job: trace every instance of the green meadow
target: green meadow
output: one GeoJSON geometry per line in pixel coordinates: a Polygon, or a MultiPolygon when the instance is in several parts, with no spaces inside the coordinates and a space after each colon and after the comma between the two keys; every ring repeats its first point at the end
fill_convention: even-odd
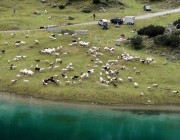
{"type": "MultiPolygon", "coordinates": [[[[96,21],[102,18],[123,17],[127,15],[133,15],[135,16],[148,13],[142,9],[145,2],[132,0],[130,2],[126,1],[113,1],[112,4],[117,11],[113,12],[111,7],[106,7],[109,11],[103,13],[99,11],[99,6],[93,4],[89,1],[82,1],[72,2],[72,5],[68,6],[64,9],[54,8],[44,5],[38,0],[15,0],[10,3],[5,0],[0,0],[1,7],[0,8],[0,30],[10,32],[0,32],[0,37],[1,49],[6,51],[0,54],[0,90],[3,91],[17,93],[17,94],[58,101],[62,100],[73,101],[91,102],[103,104],[180,104],[179,93],[174,95],[171,91],[175,90],[180,91],[179,83],[180,81],[179,61],[170,61],[159,55],[160,52],[168,51],[162,46],[154,49],[157,53],[149,53],[149,47],[152,42],[152,38],[147,38],[143,41],[146,47],[142,50],[136,50],[132,49],[130,44],[126,45],[122,41],[121,46],[115,46],[116,41],[122,33],[126,39],[138,35],[135,31],[143,27],[151,24],[156,25],[160,25],[166,27],[175,20],[179,19],[179,13],[165,15],[143,20],[136,20],[135,25],[121,25],[121,28],[116,28],[110,22],[108,30],[102,30],[100,26],[96,24],[82,25],[73,25],[77,23],[90,22],[94,21],[92,16],[93,12],[96,13],[96,21]],[[116,58],[125,52],[132,56],[137,56],[143,59],[150,57],[154,59],[151,64],[143,64],[139,61],[134,61],[126,62],[120,59],[116,65],[110,65],[110,69],[117,69],[120,74],[110,77],[116,77],[124,79],[122,83],[115,81],[117,88],[110,84],[104,84],[99,81],[100,74],[102,67],[109,60],[116,60],[116,58]],[[37,30],[41,26],[46,26],[49,25],[57,25],[57,28],[65,30],[88,30],[88,34],[75,36],[67,35],[58,36],[59,33],[54,33],[57,40],[52,40],[48,37],[53,33],[46,30],[37,30]],[[66,85],[66,81],[61,75],[63,70],[70,62],[75,70],[66,72],[69,81],[72,81],[71,77],[86,72],[91,69],[94,69],[94,74],[90,74],[88,79],[82,79],[82,84],[78,80],[74,80],[75,84],[66,85]],[[104,64],[94,64],[96,58],[92,55],[85,54],[92,46],[101,47],[100,51],[103,55],[98,57],[104,64]],[[57,85],[50,83],[46,86],[42,84],[42,80],[47,79],[57,74],[61,84],[57,85]],[[56,48],[62,45],[62,50],[55,50],[61,55],[57,56],[53,54],[42,54],[38,52],[46,48],[56,48]],[[35,71],[33,76],[21,75],[18,79],[16,83],[12,84],[10,80],[17,79],[16,75],[20,74],[20,70],[25,69],[35,71]],[[83,47],[79,45],[69,46],[73,39],[78,40],[78,38],[85,42],[90,42],[90,47],[83,47]],[[115,47],[114,54],[111,54],[103,49],[106,47],[115,47]],[[26,42],[17,48],[14,43],[17,39],[26,42]],[[80,12],[85,8],[90,8],[94,10],[92,13],[84,13],[80,12]],[[60,67],[57,69],[49,69],[51,61],[56,63],[53,64],[60,67]],[[37,63],[39,68],[46,68],[41,73],[34,70],[37,63]],[[124,2],[125,7],[122,11],[118,2],[124,2]],[[142,72],[137,76],[133,68],[135,67],[142,72]],[[17,61],[13,60],[16,56],[26,56],[26,58],[21,58],[17,61]],[[14,70],[10,70],[11,63],[18,67],[14,70]],[[62,59],[62,64],[55,62],[56,58],[62,59]],[[42,15],[36,15],[32,13],[35,11],[40,11],[42,15]],[[75,20],[67,20],[66,15],[73,17],[75,20]],[[133,77],[132,83],[126,78],[129,76],[133,77]],[[152,88],[153,83],[159,84],[157,88],[152,88]],[[138,88],[134,88],[134,82],[138,83],[138,88]],[[122,66],[126,66],[127,70],[121,70],[122,66]],[[36,38],[40,44],[33,43],[36,38]],[[16,13],[13,13],[13,7],[16,7],[16,13]],[[47,9],[48,13],[44,15],[44,9],[47,9]],[[23,30],[20,32],[16,32],[11,30],[23,30]],[[22,80],[30,80],[27,84],[22,80]],[[52,19],[48,20],[48,16],[52,16],[52,19]],[[12,32],[17,35],[11,36],[12,32]],[[164,90],[168,87],[171,90],[164,90]],[[62,54],[67,51],[67,55],[62,54]],[[39,63],[34,60],[39,59],[39,63]],[[152,87],[150,91],[147,87],[152,87]],[[44,62],[48,59],[49,63],[44,62]],[[7,45],[3,44],[8,41],[7,45]],[[25,35],[29,35],[28,39],[25,35]],[[164,65],[165,61],[168,64],[164,65]],[[151,102],[147,103],[149,99],[151,102]]],[[[171,9],[170,5],[168,6],[162,3],[148,3],[155,12],[171,9]]],[[[51,3],[64,4],[66,1],[48,1],[51,3]]],[[[104,72],[101,77],[108,79],[104,72]]]]}

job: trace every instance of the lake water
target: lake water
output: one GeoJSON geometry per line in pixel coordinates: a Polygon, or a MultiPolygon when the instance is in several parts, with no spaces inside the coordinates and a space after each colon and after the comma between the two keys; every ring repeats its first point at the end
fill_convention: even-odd
{"type": "Polygon", "coordinates": [[[103,106],[92,104],[78,104],[58,102],[47,101],[30,98],[20,97],[16,95],[7,93],[0,93],[0,140],[180,140],[180,111],[176,111],[180,107],[167,107],[169,111],[162,111],[152,110],[146,111],[143,109],[152,108],[152,107],[143,108],[140,106],[134,109],[124,106],[103,106]]]}

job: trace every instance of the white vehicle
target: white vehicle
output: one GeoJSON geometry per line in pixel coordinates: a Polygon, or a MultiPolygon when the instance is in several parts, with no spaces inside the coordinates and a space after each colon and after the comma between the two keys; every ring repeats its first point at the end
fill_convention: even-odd
{"type": "Polygon", "coordinates": [[[102,26],[104,22],[105,23],[108,23],[108,20],[106,19],[100,19],[98,22],[98,24],[102,26]]]}
{"type": "Polygon", "coordinates": [[[125,24],[131,25],[135,24],[135,16],[125,16],[124,21],[125,24]]]}
{"type": "Polygon", "coordinates": [[[108,29],[109,28],[108,21],[107,19],[100,19],[98,22],[98,24],[102,26],[102,29],[108,29]]]}

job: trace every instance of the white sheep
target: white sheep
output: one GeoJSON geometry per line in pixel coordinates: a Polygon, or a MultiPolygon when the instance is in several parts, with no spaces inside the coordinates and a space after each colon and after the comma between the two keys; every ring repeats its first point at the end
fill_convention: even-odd
{"type": "Polygon", "coordinates": [[[18,78],[22,76],[19,74],[16,75],[17,79],[18,78]]]}
{"type": "Polygon", "coordinates": [[[68,85],[70,84],[70,81],[66,81],[65,84],[68,85]]]}
{"type": "Polygon", "coordinates": [[[45,63],[49,63],[49,60],[44,60],[45,63]]]}
{"type": "Polygon", "coordinates": [[[48,18],[49,20],[52,19],[52,16],[49,16],[48,18]]]}
{"type": "Polygon", "coordinates": [[[20,43],[15,43],[15,46],[18,47],[19,47],[20,43]]]}
{"type": "Polygon", "coordinates": [[[35,44],[39,44],[39,42],[36,38],[36,40],[34,40],[35,44]]]}
{"type": "Polygon", "coordinates": [[[12,79],[14,80],[11,80],[12,85],[13,84],[17,82],[17,79],[12,79]]]}
{"type": "Polygon", "coordinates": [[[176,90],[173,90],[172,93],[175,94],[180,93],[176,90]]]}
{"type": "Polygon", "coordinates": [[[40,68],[39,72],[45,71],[44,70],[45,68],[40,68]]]}
{"type": "Polygon", "coordinates": [[[67,52],[64,52],[63,55],[67,55],[67,52]]]}
{"type": "Polygon", "coordinates": [[[59,68],[59,65],[57,65],[52,68],[56,69],[59,68]]]}
{"type": "Polygon", "coordinates": [[[47,14],[48,13],[46,9],[44,9],[44,13],[47,14]]]}
{"type": "Polygon", "coordinates": [[[69,33],[64,33],[64,35],[69,35],[69,33]]]}
{"type": "Polygon", "coordinates": [[[26,83],[28,83],[30,81],[28,80],[22,80],[26,83]]]}
{"type": "Polygon", "coordinates": [[[8,42],[4,42],[4,45],[8,45],[8,42]]]}
{"type": "Polygon", "coordinates": [[[137,88],[138,87],[138,83],[134,82],[134,87],[137,88]]]}
{"type": "Polygon", "coordinates": [[[133,78],[131,77],[127,77],[129,81],[132,81],[133,78]]]}
{"type": "Polygon", "coordinates": [[[153,87],[156,88],[158,87],[158,84],[153,84],[153,87]]]}
{"type": "Polygon", "coordinates": [[[11,36],[13,37],[17,34],[14,33],[12,33],[11,36]]]}
{"type": "Polygon", "coordinates": [[[25,41],[21,41],[20,43],[24,45],[25,43],[26,45],[25,41]]]}

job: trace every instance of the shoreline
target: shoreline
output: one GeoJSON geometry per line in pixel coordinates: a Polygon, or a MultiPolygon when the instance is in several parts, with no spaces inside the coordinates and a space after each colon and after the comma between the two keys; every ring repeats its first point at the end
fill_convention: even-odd
{"type": "Polygon", "coordinates": [[[135,113],[141,113],[156,112],[173,113],[180,113],[180,106],[176,104],[162,105],[164,104],[155,105],[133,104],[104,104],[92,102],[79,101],[73,100],[75,101],[69,100],[53,100],[42,98],[32,97],[34,96],[29,95],[25,95],[16,93],[12,93],[8,92],[0,91],[0,96],[12,96],[16,98],[27,99],[33,99],[38,102],[40,101],[45,102],[62,103],[68,104],[83,105],[92,106],[103,107],[107,107],[112,110],[117,111],[129,111],[135,113]]]}

